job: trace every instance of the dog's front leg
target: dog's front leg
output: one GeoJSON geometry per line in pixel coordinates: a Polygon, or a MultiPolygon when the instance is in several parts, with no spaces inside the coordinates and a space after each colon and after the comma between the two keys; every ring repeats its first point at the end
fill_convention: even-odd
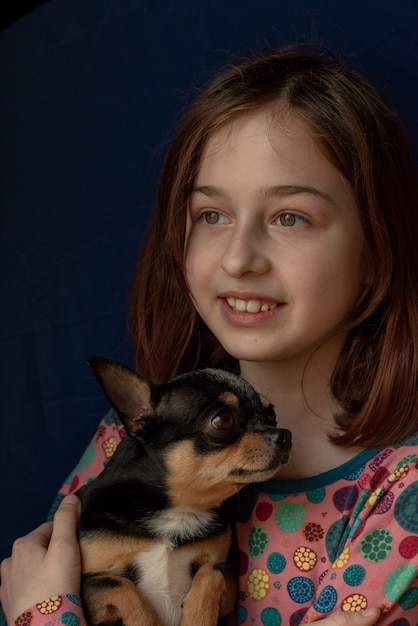
{"type": "Polygon", "coordinates": [[[223,574],[221,567],[214,566],[208,563],[201,566],[196,573],[193,579],[191,587],[183,602],[183,611],[180,626],[216,626],[220,617],[224,617],[233,611],[235,607],[236,591],[235,583],[223,574]]]}
{"type": "Polygon", "coordinates": [[[163,626],[152,606],[131,581],[124,577],[113,575],[86,575],[82,581],[82,601],[87,623],[90,626],[163,626]]]}

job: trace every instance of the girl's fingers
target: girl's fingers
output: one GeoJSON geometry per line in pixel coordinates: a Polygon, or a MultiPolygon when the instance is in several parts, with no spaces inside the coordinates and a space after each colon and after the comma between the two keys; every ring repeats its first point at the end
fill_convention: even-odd
{"type": "Polygon", "coordinates": [[[52,532],[47,552],[45,556],[44,566],[47,572],[55,572],[55,578],[57,585],[57,593],[76,593],[80,586],[81,566],[81,558],[77,535],[77,524],[79,516],[81,504],[79,500],[73,493],[64,498],[54,516],[52,532]]]}
{"type": "Polygon", "coordinates": [[[52,534],[50,538],[50,548],[54,548],[56,544],[60,546],[65,545],[72,545],[77,542],[77,524],[80,512],[81,505],[80,501],[75,494],[70,494],[63,499],[54,516],[52,534]]]}
{"type": "Polygon", "coordinates": [[[380,616],[380,610],[377,608],[369,608],[360,612],[353,612],[341,613],[321,620],[321,626],[372,626],[376,623],[380,616]]]}

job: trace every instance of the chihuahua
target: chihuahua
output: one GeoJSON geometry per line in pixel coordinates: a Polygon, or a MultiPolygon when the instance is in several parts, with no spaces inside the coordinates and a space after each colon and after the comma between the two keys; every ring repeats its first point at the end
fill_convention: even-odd
{"type": "Polygon", "coordinates": [[[273,407],[255,391],[249,383],[229,372],[207,369],[183,374],[164,384],[149,381],[122,364],[96,357],[88,361],[106,396],[125,426],[127,437],[122,440],[105,469],[96,479],[77,491],[82,503],[79,531],[83,570],[81,588],[82,601],[89,626],[213,626],[235,609],[237,572],[233,525],[233,496],[246,484],[271,479],[287,459],[291,444],[291,436],[288,430],[277,428],[273,407]]]}

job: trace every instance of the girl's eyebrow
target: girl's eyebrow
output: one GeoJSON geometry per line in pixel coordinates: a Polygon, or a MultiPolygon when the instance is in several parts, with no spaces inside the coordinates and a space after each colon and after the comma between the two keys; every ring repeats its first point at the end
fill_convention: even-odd
{"type": "Polygon", "coordinates": [[[200,185],[193,188],[192,193],[200,193],[209,197],[226,197],[227,194],[224,192],[222,188],[216,186],[208,185],[200,185]]]}
{"type": "Polygon", "coordinates": [[[302,185],[274,185],[272,186],[268,186],[262,189],[262,193],[266,198],[275,197],[284,197],[291,196],[299,194],[310,194],[324,199],[328,201],[328,202],[332,202],[332,198],[326,193],[320,190],[315,187],[302,185]]]}
{"type": "MultiPolygon", "coordinates": [[[[300,194],[310,194],[324,199],[329,202],[332,202],[332,198],[326,193],[312,186],[292,185],[273,185],[264,187],[260,191],[262,196],[267,198],[284,197],[300,194]]],[[[194,188],[192,193],[200,193],[209,197],[214,197],[223,198],[227,197],[227,193],[220,187],[209,185],[199,185],[194,188]]]]}

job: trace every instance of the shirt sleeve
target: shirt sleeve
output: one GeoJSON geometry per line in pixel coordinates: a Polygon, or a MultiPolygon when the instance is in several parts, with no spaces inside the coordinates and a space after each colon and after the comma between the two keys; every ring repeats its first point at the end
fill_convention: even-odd
{"type": "Polygon", "coordinates": [[[51,597],[33,606],[20,615],[10,626],[86,626],[86,622],[83,613],[79,595],[68,595],[51,597]]]}
{"type": "Polygon", "coordinates": [[[100,423],[96,432],[77,465],[61,487],[55,499],[48,516],[48,520],[51,521],[55,512],[63,498],[94,479],[103,471],[113,454],[121,440],[126,436],[126,432],[114,409],[110,409],[100,423]]]}
{"type": "Polygon", "coordinates": [[[328,613],[323,610],[332,593],[338,600],[333,611],[358,611],[367,607],[379,606],[382,616],[379,624],[391,626],[395,624],[416,624],[418,615],[418,589],[417,585],[418,565],[418,493],[417,454],[405,459],[392,472],[383,473],[382,480],[374,489],[365,489],[352,512],[351,519],[346,520],[345,540],[341,550],[321,581],[320,593],[305,617],[302,624],[324,618],[328,613]]]}

